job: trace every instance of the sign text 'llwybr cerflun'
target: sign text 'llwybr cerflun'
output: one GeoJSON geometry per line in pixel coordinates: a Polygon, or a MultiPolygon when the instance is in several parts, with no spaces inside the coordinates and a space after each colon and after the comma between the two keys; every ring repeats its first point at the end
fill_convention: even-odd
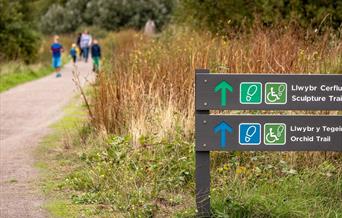
{"type": "Polygon", "coordinates": [[[342,75],[294,75],[248,74],[216,74],[200,73],[196,75],[196,110],[211,110],[215,109],[224,110],[342,110],[342,75]]]}
{"type": "Polygon", "coordinates": [[[342,152],[342,115],[329,116],[307,115],[211,115],[209,110],[342,110],[342,75],[321,75],[247,74],[210,74],[208,70],[196,70],[195,86],[196,128],[196,199],[199,216],[210,216],[210,151],[337,151],[342,152]]]}

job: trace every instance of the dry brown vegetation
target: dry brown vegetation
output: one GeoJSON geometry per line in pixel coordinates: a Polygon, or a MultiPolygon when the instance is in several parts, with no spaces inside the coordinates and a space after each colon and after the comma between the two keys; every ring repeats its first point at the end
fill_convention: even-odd
{"type": "MultiPolygon", "coordinates": [[[[100,42],[104,51],[102,72],[98,75],[90,101],[91,125],[86,125],[78,130],[73,127],[70,132],[76,135],[66,149],[56,153],[54,160],[68,160],[76,167],[65,171],[69,175],[58,184],[75,205],[87,208],[100,217],[114,216],[149,217],[194,217],[196,213],[194,200],[195,174],[194,147],[194,72],[196,68],[208,68],[213,72],[238,73],[342,73],[342,42],[331,33],[319,34],[302,32],[294,28],[267,29],[255,28],[249,33],[240,34],[232,38],[216,36],[206,32],[200,33],[185,29],[171,27],[155,38],[148,38],[139,33],[130,30],[110,34],[100,42]]],[[[211,198],[214,217],[248,217],[339,217],[342,213],[341,200],[342,176],[341,154],[316,152],[211,152],[211,198]]],[[[285,113],[325,113],[336,114],[342,111],[322,111],[314,112],[293,111],[285,113]]],[[[234,113],[255,113],[255,111],[234,111],[234,113]]],[[[279,111],[268,111],[263,113],[279,113],[279,111]]],[[[62,169],[69,166],[62,162],[62,169]]]]}
{"type": "Polygon", "coordinates": [[[107,58],[104,72],[100,74],[93,103],[95,116],[93,121],[97,127],[109,133],[120,133],[132,135],[134,144],[141,144],[141,138],[148,136],[157,139],[171,139],[179,136],[192,140],[194,133],[194,72],[196,68],[208,68],[214,72],[239,73],[342,73],[342,42],[332,33],[328,32],[319,35],[315,33],[309,34],[295,28],[268,29],[256,27],[249,33],[241,34],[237,37],[231,38],[215,36],[207,32],[199,33],[184,29],[176,29],[170,28],[159,37],[150,39],[135,31],[128,31],[110,35],[103,43],[106,50],[107,58]]]}

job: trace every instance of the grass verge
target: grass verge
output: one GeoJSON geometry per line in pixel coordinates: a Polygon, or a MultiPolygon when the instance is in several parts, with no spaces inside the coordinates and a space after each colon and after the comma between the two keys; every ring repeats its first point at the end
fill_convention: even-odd
{"type": "MultiPolygon", "coordinates": [[[[40,78],[50,74],[55,71],[51,66],[51,50],[50,46],[53,40],[53,36],[45,36],[42,41],[41,47],[39,51],[37,63],[28,65],[22,62],[18,61],[13,61],[5,63],[0,63],[0,93],[14,87],[17,85],[40,78]]],[[[68,63],[70,60],[69,53],[69,49],[76,38],[77,37],[72,34],[60,36],[61,42],[65,49],[64,53],[62,56],[63,63],[68,63]]]]}
{"type": "Polygon", "coordinates": [[[66,108],[66,116],[61,120],[52,126],[53,132],[44,139],[36,152],[37,160],[36,167],[42,170],[43,176],[41,187],[49,200],[45,207],[53,217],[140,217],[149,217],[156,213],[163,217],[174,212],[184,211],[189,205],[194,203],[191,192],[193,185],[190,180],[194,162],[186,157],[180,157],[179,153],[192,153],[192,147],[185,143],[159,143],[159,146],[150,145],[150,149],[136,149],[129,144],[129,137],[109,136],[105,134],[99,135],[87,125],[82,107],[77,104],[73,103],[66,108]],[[92,187],[96,183],[98,188],[92,187]]]}
{"type": "Polygon", "coordinates": [[[88,217],[90,208],[81,207],[73,203],[69,197],[67,192],[62,191],[60,183],[64,178],[67,173],[73,170],[72,158],[75,154],[71,151],[66,143],[69,136],[73,135],[75,129],[79,129],[78,124],[84,122],[85,113],[82,113],[83,109],[74,99],[65,109],[65,116],[59,121],[51,126],[52,131],[48,136],[44,137],[39,146],[35,152],[36,160],[35,167],[41,170],[42,180],[40,184],[41,187],[48,200],[44,207],[49,212],[52,217],[88,217]],[[71,134],[66,134],[68,132],[71,134]]]}
{"type": "Polygon", "coordinates": [[[40,65],[39,64],[35,65],[28,66],[23,64],[17,63],[8,63],[6,67],[2,67],[0,75],[0,92],[6,91],[7,90],[17,85],[30,81],[40,78],[49,74],[53,72],[52,68],[40,65]],[[3,68],[7,68],[8,69],[3,69],[3,68]],[[8,71],[6,72],[3,71],[8,71]]]}
{"type": "MultiPolygon", "coordinates": [[[[53,132],[43,140],[37,152],[38,161],[36,165],[43,173],[42,187],[49,200],[45,207],[53,217],[194,217],[196,212],[194,201],[194,159],[193,144],[180,139],[176,139],[172,141],[156,141],[149,135],[140,139],[140,147],[132,146],[132,137],[124,137],[106,134],[91,128],[86,121],[84,108],[74,102],[65,109],[67,115],[53,126],[53,132]]],[[[291,153],[269,152],[232,152],[228,153],[212,152],[212,207],[213,217],[342,217],[342,211],[342,177],[340,156],[329,153],[325,159],[319,154],[314,153],[306,154],[298,154],[290,159],[291,153]],[[315,159],[311,165],[308,161],[305,165],[300,158],[306,159],[308,155],[312,155],[311,159],[315,159]]]]}

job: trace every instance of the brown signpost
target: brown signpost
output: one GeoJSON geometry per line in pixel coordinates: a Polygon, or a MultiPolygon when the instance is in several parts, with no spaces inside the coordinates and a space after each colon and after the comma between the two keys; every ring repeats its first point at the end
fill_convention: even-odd
{"type": "Polygon", "coordinates": [[[207,69],[198,69],[195,76],[196,122],[195,126],[196,138],[196,200],[199,217],[210,217],[210,151],[331,151],[342,152],[342,116],[303,116],[295,115],[291,116],[277,115],[211,115],[209,110],[342,110],[342,75],[319,75],[249,74],[211,74],[207,69]]]}

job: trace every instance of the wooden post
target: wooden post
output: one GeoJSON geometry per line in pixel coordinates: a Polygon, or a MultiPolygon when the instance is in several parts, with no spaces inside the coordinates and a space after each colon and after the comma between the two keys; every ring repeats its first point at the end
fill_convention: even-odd
{"type": "MultiPolygon", "coordinates": [[[[197,213],[197,217],[210,217],[210,152],[208,151],[197,151],[195,152],[196,170],[196,175],[195,179],[196,185],[196,195],[197,213]]],[[[199,114],[209,114],[209,110],[205,110],[197,111],[196,109],[196,115],[199,114]]],[[[200,69],[201,70],[196,70],[195,74],[200,73],[209,73],[209,71],[208,70],[200,69]]],[[[203,146],[196,143],[196,147],[199,146],[203,146]]]]}

